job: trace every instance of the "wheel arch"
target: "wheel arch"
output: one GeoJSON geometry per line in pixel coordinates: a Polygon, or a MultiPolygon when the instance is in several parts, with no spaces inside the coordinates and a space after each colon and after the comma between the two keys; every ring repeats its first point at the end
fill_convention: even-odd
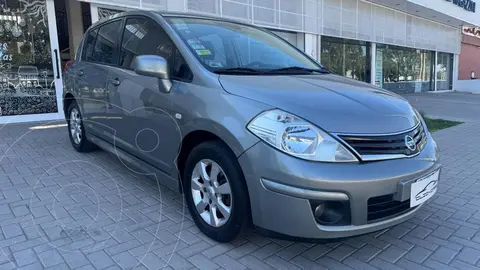
{"type": "Polygon", "coordinates": [[[65,119],[68,119],[68,109],[73,101],[75,101],[75,98],[73,94],[71,93],[66,93],[63,98],[63,109],[65,117],[65,119]]]}

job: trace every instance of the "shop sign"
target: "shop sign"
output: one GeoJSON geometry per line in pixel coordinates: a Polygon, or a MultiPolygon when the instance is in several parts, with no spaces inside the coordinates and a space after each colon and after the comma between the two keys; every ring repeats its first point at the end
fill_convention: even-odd
{"type": "Polygon", "coordinates": [[[0,41],[0,61],[12,61],[13,56],[11,54],[7,54],[8,48],[8,44],[6,43],[1,43],[0,41]]]}
{"type": "Polygon", "coordinates": [[[470,0],[444,0],[450,2],[458,6],[463,8],[468,11],[476,13],[475,12],[476,8],[476,4],[474,1],[470,0]]]}
{"type": "Polygon", "coordinates": [[[464,26],[463,29],[463,33],[466,35],[473,36],[479,38],[480,38],[480,28],[475,27],[471,26],[464,26]]]}

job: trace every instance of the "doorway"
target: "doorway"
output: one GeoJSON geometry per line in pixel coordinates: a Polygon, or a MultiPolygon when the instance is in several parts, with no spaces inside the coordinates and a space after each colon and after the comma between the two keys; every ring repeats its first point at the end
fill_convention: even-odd
{"type": "Polygon", "coordinates": [[[57,33],[54,4],[53,0],[40,1],[34,0],[0,0],[0,123],[20,122],[57,119],[63,118],[61,107],[62,84],[57,33]]]}

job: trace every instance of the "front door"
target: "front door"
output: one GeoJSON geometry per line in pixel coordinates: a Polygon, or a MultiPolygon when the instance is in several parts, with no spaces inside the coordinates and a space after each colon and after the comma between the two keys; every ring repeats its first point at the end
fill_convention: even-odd
{"type": "MultiPolygon", "coordinates": [[[[181,140],[179,129],[175,120],[172,116],[173,102],[173,93],[166,93],[161,89],[162,85],[157,78],[138,75],[133,71],[135,57],[142,55],[159,55],[169,60],[173,53],[174,45],[162,28],[154,21],[145,17],[127,17],[120,44],[119,60],[118,67],[111,68],[108,75],[108,103],[112,104],[112,108],[107,108],[108,126],[113,127],[117,133],[115,145],[147,162],[168,174],[176,173],[175,160],[181,140]]],[[[173,82],[172,91],[178,86],[177,82],[173,82]]]]}
{"type": "Polygon", "coordinates": [[[62,86],[61,69],[59,60],[60,54],[58,47],[54,0],[1,0],[0,5],[0,123],[55,119],[63,118],[61,103],[62,86]]]}

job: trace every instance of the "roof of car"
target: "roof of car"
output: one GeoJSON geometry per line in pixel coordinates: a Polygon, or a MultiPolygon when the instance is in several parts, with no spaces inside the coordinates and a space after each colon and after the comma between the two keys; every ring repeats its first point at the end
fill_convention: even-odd
{"type": "MultiPolygon", "coordinates": [[[[199,13],[191,12],[185,13],[187,12],[181,12],[161,11],[157,11],[137,10],[133,10],[131,11],[127,11],[119,13],[116,14],[111,17],[108,18],[111,19],[128,15],[149,14],[158,14],[164,17],[176,17],[174,16],[182,17],[197,18],[206,19],[219,20],[243,24],[249,24],[242,21],[230,19],[228,19],[216,16],[203,14],[199,13]]],[[[105,21],[103,20],[97,22],[93,25],[95,25],[105,21]]]]}

